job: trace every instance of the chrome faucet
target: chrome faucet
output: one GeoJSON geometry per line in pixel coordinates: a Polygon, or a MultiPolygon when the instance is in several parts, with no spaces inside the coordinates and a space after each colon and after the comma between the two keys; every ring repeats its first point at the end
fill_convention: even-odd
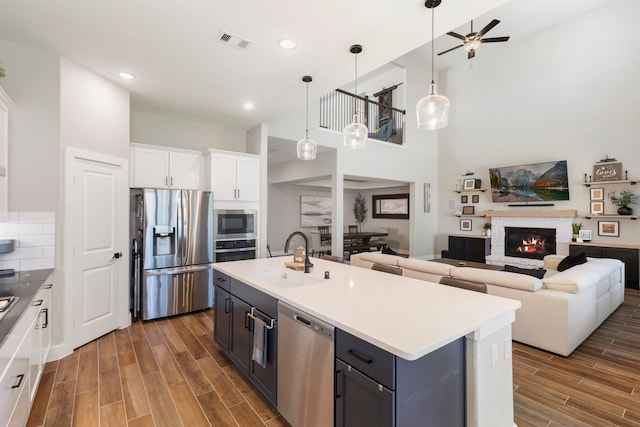
{"type": "Polygon", "coordinates": [[[310,261],[308,256],[309,250],[309,244],[308,239],[306,235],[300,231],[295,231],[289,235],[285,243],[284,252],[286,253],[288,252],[289,244],[291,240],[295,235],[299,235],[304,239],[305,245],[305,258],[304,273],[310,273],[310,268],[314,266],[310,261]]]}

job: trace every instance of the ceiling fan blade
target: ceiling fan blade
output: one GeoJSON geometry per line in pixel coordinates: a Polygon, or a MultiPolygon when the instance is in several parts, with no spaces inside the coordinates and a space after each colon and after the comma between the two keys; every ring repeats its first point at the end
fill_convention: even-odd
{"type": "Polygon", "coordinates": [[[505,42],[508,41],[510,37],[508,36],[504,37],[498,37],[481,39],[480,42],[483,43],[501,42],[505,42]]]}
{"type": "Polygon", "coordinates": [[[475,50],[472,50],[468,52],[468,59],[471,59],[475,57],[475,50]]]}
{"type": "Polygon", "coordinates": [[[465,36],[463,36],[454,32],[448,32],[447,34],[451,36],[455,37],[462,40],[465,40],[465,36]]]}
{"type": "Polygon", "coordinates": [[[463,45],[460,45],[441,52],[437,54],[439,56],[452,51],[461,47],[463,47],[463,45]]]}
{"type": "Polygon", "coordinates": [[[500,21],[495,19],[493,20],[481,30],[478,32],[475,38],[478,39],[482,37],[482,36],[494,27],[500,23],[500,21]]]}

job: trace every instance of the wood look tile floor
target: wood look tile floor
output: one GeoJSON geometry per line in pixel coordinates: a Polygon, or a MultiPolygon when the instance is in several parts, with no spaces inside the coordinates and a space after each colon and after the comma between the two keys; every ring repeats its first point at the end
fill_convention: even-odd
{"type": "MultiPolygon", "coordinates": [[[[46,365],[27,426],[171,426],[289,426],[286,422],[220,351],[212,338],[212,310],[150,322],[136,322],[129,328],[113,332],[74,351],[72,355],[46,365]]],[[[566,358],[516,343],[513,350],[515,420],[519,427],[538,426],[640,426],[640,291],[627,290],[624,303],[570,356],[566,358]]]]}

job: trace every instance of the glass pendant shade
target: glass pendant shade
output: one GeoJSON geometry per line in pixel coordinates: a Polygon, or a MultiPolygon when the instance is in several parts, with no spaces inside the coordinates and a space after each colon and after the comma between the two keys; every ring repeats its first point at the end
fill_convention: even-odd
{"type": "Polygon", "coordinates": [[[316,158],[317,150],[317,145],[315,141],[310,139],[307,134],[305,137],[297,142],[297,158],[301,160],[313,160],[316,158]]]}
{"type": "Polygon", "coordinates": [[[429,95],[419,100],[416,106],[418,128],[430,130],[434,130],[446,127],[448,124],[448,120],[450,101],[445,96],[437,94],[436,88],[436,84],[432,82],[430,86],[429,95]]]}
{"type": "MultiPolygon", "coordinates": [[[[347,125],[343,130],[344,142],[344,146],[349,149],[357,149],[355,150],[365,149],[368,136],[368,127],[360,122],[359,115],[357,112],[353,116],[353,122],[347,125]]],[[[357,97],[358,92],[357,87],[358,77],[357,70],[357,55],[362,52],[362,46],[357,44],[350,47],[350,52],[354,54],[355,64],[355,96],[357,97]]],[[[356,105],[361,102],[358,98],[354,98],[354,110],[357,111],[356,105]]]]}
{"type": "Polygon", "coordinates": [[[344,147],[351,149],[362,149],[366,148],[366,146],[368,135],[368,128],[363,124],[359,123],[358,116],[356,113],[354,116],[353,122],[348,125],[343,129],[344,143],[344,147]]]}
{"type": "Polygon", "coordinates": [[[317,145],[315,141],[309,138],[308,125],[308,85],[312,80],[312,76],[303,76],[302,81],[306,83],[306,124],[305,137],[297,142],[297,158],[300,160],[313,160],[316,158],[317,150],[317,145]]]}

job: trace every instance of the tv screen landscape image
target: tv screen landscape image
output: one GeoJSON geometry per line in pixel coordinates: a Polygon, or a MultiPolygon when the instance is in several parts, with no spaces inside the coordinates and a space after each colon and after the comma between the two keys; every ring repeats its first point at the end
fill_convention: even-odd
{"type": "Polygon", "coordinates": [[[567,166],[567,160],[496,168],[490,168],[490,179],[492,198],[492,202],[526,202],[559,201],[569,200],[569,192],[567,166]]]}

